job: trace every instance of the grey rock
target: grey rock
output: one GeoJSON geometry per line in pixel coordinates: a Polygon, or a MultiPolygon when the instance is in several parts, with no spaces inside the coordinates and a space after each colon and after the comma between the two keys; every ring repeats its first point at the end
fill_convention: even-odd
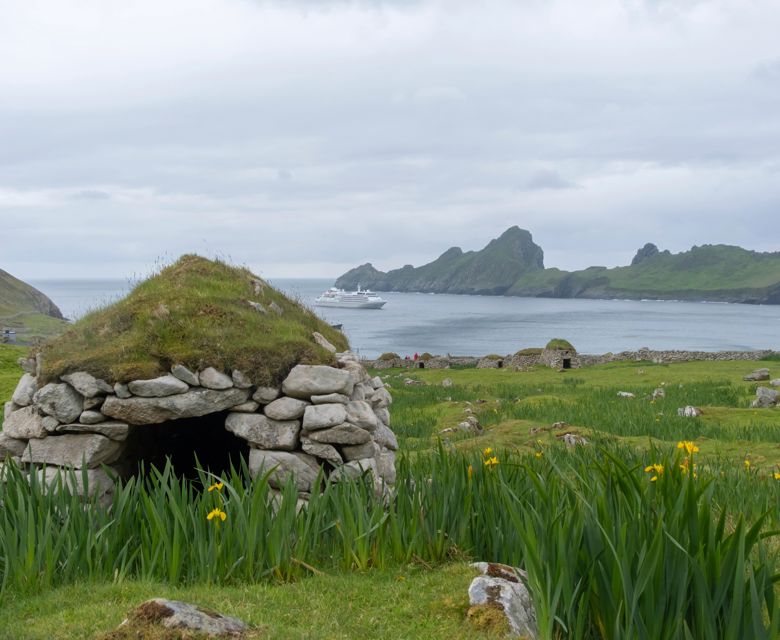
{"type": "Polygon", "coordinates": [[[380,477],[386,484],[395,484],[396,480],[395,453],[392,451],[381,446],[379,452],[375,457],[377,464],[377,470],[380,477]]]}
{"type": "Polygon", "coordinates": [[[273,387],[258,387],[252,396],[253,400],[261,404],[268,404],[280,396],[280,389],[273,387]]]}
{"type": "Polygon", "coordinates": [[[98,411],[85,411],[81,413],[79,419],[79,423],[87,425],[92,425],[97,424],[106,420],[106,416],[98,411]]]}
{"type": "Polygon", "coordinates": [[[15,404],[23,407],[32,404],[34,395],[38,389],[37,384],[37,378],[26,372],[19,381],[12,395],[11,401],[15,404]]]}
{"type": "Polygon", "coordinates": [[[702,412],[699,408],[692,406],[687,406],[676,409],[678,416],[683,417],[696,417],[701,416],[702,412]]]}
{"type": "Polygon", "coordinates": [[[44,416],[42,420],[42,424],[47,433],[54,433],[57,429],[60,423],[57,419],[51,416],[44,416]]]}
{"type": "Polygon", "coordinates": [[[380,377],[378,376],[374,376],[370,381],[371,386],[374,390],[379,389],[384,387],[384,383],[380,377]]]}
{"type": "MultiPolygon", "coordinates": [[[[241,637],[249,628],[244,622],[237,618],[231,617],[188,603],[160,598],[156,598],[147,601],[138,606],[131,616],[137,616],[145,620],[152,619],[156,626],[177,630],[177,634],[182,630],[194,632],[210,637],[241,637]]],[[[129,620],[125,620],[119,628],[127,624],[129,620]]]]}
{"type": "Polygon", "coordinates": [[[341,455],[334,446],[327,444],[313,442],[307,438],[301,438],[301,446],[304,452],[313,456],[331,463],[336,466],[343,464],[343,459],[341,455]]]}
{"type": "Polygon", "coordinates": [[[129,390],[126,384],[120,383],[115,383],[114,387],[114,391],[117,397],[121,399],[127,399],[133,396],[132,395],[129,390]]]}
{"type": "Polygon", "coordinates": [[[233,370],[231,374],[231,378],[234,386],[241,389],[247,389],[252,386],[252,382],[244,373],[239,370],[233,370]]]}
{"type": "Polygon", "coordinates": [[[346,421],[350,423],[373,432],[377,426],[378,420],[372,409],[371,405],[364,401],[350,401],[346,406],[346,421]]]}
{"type": "Polygon", "coordinates": [[[331,353],[336,353],[336,347],[331,343],[320,333],[315,331],[312,335],[316,343],[323,348],[331,353]]]}
{"type": "Polygon", "coordinates": [[[761,368],[755,370],[749,374],[743,377],[743,380],[748,381],[765,381],[770,379],[770,373],[768,368],[761,368]]]}
{"type": "Polygon", "coordinates": [[[60,379],[70,385],[83,396],[90,398],[100,395],[105,395],[113,392],[113,387],[103,380],[97,378],[86,372],[80,371],[61,376],[60,379]]]}
{"type": "Polygon", "coordinates": [[[82,411],[83,397],[72,387],[66,383],[55,384],[50,382],[35,393],[34,400],[35,404],[43,413],[53,416],[63,423],[72,422],[77,420],[82,411]]]}
{"type": "Polygon", "coordinates": [[[342,365],[344,371],[348,372],[354,384],[367,383],[370,387],[370,378],[362,365],[357,362],[349,361],[342,365]]]}
{"type": "Polygon", "coordinates": [[[345,422],[347,415],[344,404],[333,404],[311,405],[306,407],[303,416],[303,428],[308,431],[327,428],[338,425],[345,422]]]}
{"type": "Polygon", "coordinates": [[[774,389],[770,389],[766,387],[758,387],[756,390],[756,396],[759,398],[766,398],[773,403],[777,401],[780,395],[780,391],[774,389]]]}
{"type": "Polygon", "coordinates": [[[253,400],[248,401],[231,407],[231,411],[236,412],[249,413],[253,413],[257,411],[260,407],[259,403],[253,400]]]}
{"type": "Polygon", "coordinates": [[[92,497],[96,495],[101,497],[103,502],[113,493],[115,486],[114,480],[102,469],[75,470],[73,471],[56,467],[48,466],[44,468],[34,468],[30,470],[30,474],[36,473],[49,490],[54,490],[58,488],[67,488],[70,492],[82,497],[85,496],[92,497]],[[86,473],[86,487],[84,483],[84,473],[86,473]]]}
{"type": "Polygon", "coordinates": [[[344,423],[333,427],[316,431],[307,432],[306,435],[311,441],[325,444],[356,445],[365,443],[371,441],[371,434],[366,430],[347,423],[344,423]]]}
{"type": "Polygon", "coordinates": [[[4,418],[3,416],[4,421],[7,420],[11,413],[20,409],[21,407],[17,405],[11,401],[4,402],[4,418]]]}
{"type": "Polygon", "coordinates": [[[9,457],[20,457],[27,445],[27,441],[12,437],[5,432],[0,432],[0,461],[1,461],[9,457]]]}
{"type": "Polygon", "coordinates": [[[292,477],[298,491],[311,491],[319,471],[319,466],[314,457],[303,453],[292,453],[280,451],[269,451],[253,448],[250,452],[248,464],[251,476],[256,478],[270,472],[269,484],[275,488],[279,489],[283,488],[288,479],[292,477]]]}
{"type": "Polygon", "coordinates": [[[102,413],[118,420],[132,424],[153,424],[181,418],[195,417],[226,410],[233,406],[247,401],[250,391],[233,388],[221,391],[204,388],[195,388],[183,394],[158,398],[132,398],[124,399],[108,396],[102,407],[102,413]]]}
{"type": "Polygon", "coordinates": [[[66,434],[30,441],[22,456],[22,461],[26,463],[49,464],[65,467],[84,468],[93,468],[113,462],[120,456],[123,449],[123,444],[97,434],[66,434]]]}
{"type": "Polygon", "coordinates": [[[652,399],[666,398],[665,397],[665,391],[664,389],[659,387],[659,388],[654,389],[653,393],[652,394],[652,399]]]}
{"type": "Polygon", "coordinates": [[[350,397],[343,394],[334,393],[330,394],[320,395],[315,395],[311,397],[311,402],[314,404],[331,404],[336,403],[345,404],[350,401],[350,397]]]}
{"type": "Polygon", "coordinates": [[[183,365],[179,364],[176,364],[171,367],[171,374],[180,380],[191,386],[200,386],[198,375],[183,365]]]}
{"type": "Polygon", "coordinates": [[[281,316],[284,314],[284,310],[274,301],[270,301],[272,302],[269,305],[269,309],[279,316],[281,316]]]}
{"type": "Polygon", "coordinates": [[[128,389],[133,395],[141,397],[164,397],[178,394],[185,393],[190,389],[189,385],[171,374],[167,374],[153,379],[131,381],[128,385],[128,389]]]}
{"type": "Polygon", "coordinates": [[[374,457],[378,454],[380,447],[374,441],[370,440],[368,442],[357,445],[348,445],[342,447],[342,453],[345,461],[350,461],[374,457]]]}
{"type": "Polygon", "coordinates": [[[47,432],[43,425],[43,418],[34,406],[28,406],[13,412],[5,421],[3,425],[3,433],[10,437],[22,439],[39,438],[46,438],[47,432]]]}
{"type": "Polygon", "coordinates": [[[394,433],[391,429],[380,422],[373,434],[373,438],[380,446],[385,447],[394,451],[398,449],[398,445],[396,437],[394,433]]]}
{"type": "Polygon", "coordinates": [[[256,447],[263,449],[272,449],[292,451],[298,447],[300,428],[300,422],[296,420],[284,421],[273,420],[261,414],[235,413],[230,413],[226,420],[225,429],[246,440],[256,447]]]}
{"type": "Polygon", "coordinates": [[[288,396],[307,399],[314,395],[323,395],[333,393],[338,393],[346,395],[350,395],[355,384],[348,371],[337,369],[323,365],[297,365],[292,370],[283,383],[282,390],[288,396]]]}
{"type": "Polygon", "coordinates": [[[112,440],[120,442],[127,440],[130,427],[127,423],[112,421],[106,421],[96,424],[90,424],[77,423],[58,425],[50,431],[58,433],[93,433],[102,435],[112,440]]]}
{"type": "Polygon", "coordinates": [[[268,313],[265,307],[261,304],[257,302],[249,300],[246,300],[247,304],[256,311],[264,315],[268,313]]]}
{"type": "Polygon", "coordinates": [[[442,387],[449,388],[453,386],[453,382],[451,378],[444,378],[446,379],[442,380],[441,385],[442,387]]]}
{"type": "Polygon", "coordinates": [[[519,570],[495,563],[474,563],[473,566],[484,573],[473,580],[468,590],[471,607],[482,606],[501,609],[506,617],[514,637],[533,639],[538,637],[536,614],[531,596],[524,583],[525,574],[519,570]]]}
{"type": "Polygon", "coordinates": [[[199,373],[199,381],[201,386],[208,389],[217,390],[224,390],[234,387],[232,378],[212,367],[208,367],[199,373]]]}
{"type": "Polygon", "coordinates": [[[776,378],[778,379],[774,379],[769,382],[770,386],[776,387],[780,387],[780,378],[776,378]]]}
{"type": "Polygon", "coordinates": [[[365,385],[361,383],[354,386],[352,393],[349,397],[350,400],[368,400],[373,394],[373,388],[368,396],[365,390],[365,385]]]}
{"type": "Polygon", "coordinates": [[[374,410],[374,413],[379,421],[383,424],[388,427],[390,426],[390,411],[386,408],[379,408],[374,410]]]}
{"type": "Polygon", "coordinates": [[[627,398],[635,398],[635,394],[631,392],[623,391],[618,391],[617,394],[618,397],[627,398]]]}
{"type": "Polygon", "coordinates": [[[90,398],[85,397],[83,401],[82,406],[83,410],[87,411],[99,408],[102,404],[105,398],[101,396],[98,396],[90,398]]]}
{"type": "Polygon", "coordinates": [[[263,411],[265,415],[274,420],[295,420],[302,417],[306,408],[309,404],[309,402],[284,396],[273,401],[264,407],[263,411]]]}
{"type": "Polygon", "coordinates": [[[367,459],[354,460],[347,462],[343,465],[335,468],[329,477],[334,482],[357,479],[367,473],[370,474],[372,482],[376,482],[378,475],[377,465],[374,458],[365,458],[367,459]]]}
{"type": "Polygon", "coordinates": [[[379,389],[375,390],[373,395],[371,399],[371,403],[374,408],[385,408],[389,406],[392,402],[392,397],[388,391],[384,387],[379,389]]]}

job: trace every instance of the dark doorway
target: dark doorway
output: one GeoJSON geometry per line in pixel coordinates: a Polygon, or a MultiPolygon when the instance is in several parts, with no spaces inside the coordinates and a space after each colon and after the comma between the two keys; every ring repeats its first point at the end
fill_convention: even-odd
{"type": "Polygon", "coordinates": [[[248,443],[225,429],[226,411],[199,417],[181,419],[158,424],[139,426],[134,428],[128,438],[126,462],[120,473],[126,476],[138,474],[142,464],[147,470],[152,465],[161,470],[169,459],[177,475],[191,479],[198,478],[197,467],[222,476],[230,471],[231,463],[237,470],[241,470],[241,457],[248,458],[250,449],[248,443]]]}
{"type": "Polygon", "coordinates": [[[423,369],[425,368],[425,363],[423,362],[418,362],[418,368],[423,369]]]}
{"type": "Polygon", "coordinates": [[[497,360],[497,368],[503,368],[503,360],[499,360],[498,362],[497,360]]]}
{"type": "Polygon", "coordinates": [[[571,359],[569,358],[563,358],[562,364],[562,368],[565,369],[570,369],[571,367],[571,359]]]}

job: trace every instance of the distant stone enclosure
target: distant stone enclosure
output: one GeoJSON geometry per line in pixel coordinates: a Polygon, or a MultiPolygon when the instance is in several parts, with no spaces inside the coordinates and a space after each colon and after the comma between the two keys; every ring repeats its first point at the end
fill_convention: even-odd
{"type": "Polygon", "coordinates": [[[209,368],[197,372],[175,364],[169,374],[153,379],[112,385],[83,371],[62,375],[60,381],[39,387],[40,363],[30,359],[19,361],[25,371],[4,411],[4,423],[0,438],[0,460],[11,457],[27,468],[46,466],[46,481],[53,481],[62,467],[86,470],[90,492],[110,497],[116,479],[136,474],[140,463],[162,465],[169,456],[179,472],[192,474],[196,460],[219,473],[246,456],[252,478],[269,473],[269,484],[278,491],[291,479],[304,500],[315,487],[320,472],[334,481],[368,475],[379,492],[394,485],[397,441],[389,426],[392,398],[379,377],[371,378],[353,353],[336,354],[338,366],[296,365],[279,387],[257,387],[238,369],[228,373],[209,368]]]}

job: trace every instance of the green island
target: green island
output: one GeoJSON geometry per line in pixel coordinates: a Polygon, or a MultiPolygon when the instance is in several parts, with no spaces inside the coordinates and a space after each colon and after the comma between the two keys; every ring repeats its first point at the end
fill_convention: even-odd
{"type": "Polygon", "coordinates": [[[459,247],[450,248],[434,261],[416,268],[410,265],[386,272],[379,271],[368,263],[350,270],[337,279],[336,286],[349,290],[359,286],[385,291],[466,294],[559,298],[682,300],[761,304],[780,304],[780,252],[761,253],[727,245],[701,245],[677,254],[659,250],[651,242],[640,248],[629,266],[610,268],[595,266],[583,270],[569,272],[555,268],[544,268],[542,248],[534,243],[530,232],[513,226],[480,250],[463,252],[459,247]]]}
{"type": "MultiPolygon", "coordinates": [[[[329,484],[296,514],[294,486],[287,486],[280,509],[272,515],[267,506],[268,483],[245,481],[240,469],[222,478],[226,489],[218,496],[204,489],[212,478],[189,482],[164,469],[121,487],[108,508],[95,503],[85,509],[77,496],[48,493],[11,470],[0,487],[0,630],[14,629],[15,639],[130,638],[112,631],[138,601],[156,596],[189,600],[250,622],[256,638],[498,638],[506,636],[505,622],[489,610],[469,610],[467,588],[475,573],[467,562],[490,559],[525,568],[533,595],[541,638],[776,638],[780,624],[778,602],[780,499],[780,409],[749,409],[757,384],[742,379],[757,366],[780,372],[780,361],[679,363],[621,362],[561,372],[541,366],[525,373],[503,369],[381,370],[393,396],[392,426],[400,442],[396,497],[388,505],[362,483],[329,484]],[[447,431],[470,415],[481,424],[481,434],[447,431]],[[216,526],[204,516],[221,499],[227,518],[216,526]],[[679,417],[677,409],[690,404],[702,409],[698,418],[679,417]]],[[[7,400],[20,374],[15,361],[26,349],[0,345],[0,395],[7,400]]],[[[143,635],[148,639],[198,636],[143,635]]]]}

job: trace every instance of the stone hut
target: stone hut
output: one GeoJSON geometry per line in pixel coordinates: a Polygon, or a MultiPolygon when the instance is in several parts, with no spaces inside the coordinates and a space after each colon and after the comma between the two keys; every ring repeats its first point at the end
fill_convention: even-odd
{"type": "Polygon", "coordinates": [[[33,358],[19,361],[24,371],[10,401],[5,403],[3,430],[0,434],[0,460],[10,456],[27,469],[47,465],[46,480],[54,480],[59,467],[86,469],[90,492],[110,496],[115,479],[137,474],[140,463],[161,465],[170,460],[176,472],[193,476],[196,463],[219,475],[245,456],[252,478],[271,472],[269,483],[279,490],[292,478],[302,498],[308,497],[320,472],[335,481],[367,475],[381,492],[394,483],[397,441],[389,426],[391,397],[380,378],[371,378],[339,332],[247,271],[194,256],[187,256],[136,288],[125,299],[75,324],[65,335],[45,345],[33,358]]]}
{"type": "Polygon", "coordinates": [[[567,341],[562,339],[552,339],[545,347],[539,357],[540,363],[555,369],[564,369],[579,368],[580,364],[575,348],[567,341]]]}

